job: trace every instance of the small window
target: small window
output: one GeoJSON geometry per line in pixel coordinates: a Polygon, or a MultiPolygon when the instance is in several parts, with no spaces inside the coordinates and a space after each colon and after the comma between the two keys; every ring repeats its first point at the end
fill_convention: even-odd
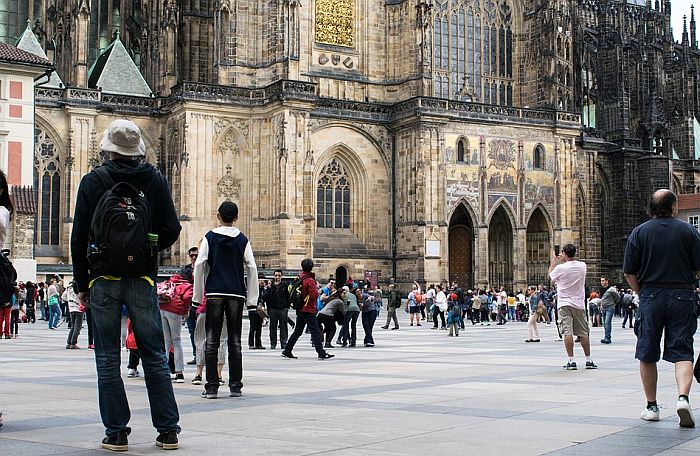
{"type": "Polygon", "coordinates": [[[465,160],[465,151],[466,147],[464,139],[460,139],[457,144],[457,162],[464,162],[465,160]]]}
{"type": "Polygon", "coordinates": [[[689,216],[688,219],[688,223],[692,225],[696,230],[700,231],[700,216],[689,216]]]}
{"type": "Polygon", "coordinates": [[[537,145],[534,151],[533,162],[533,169],[543,170],[545,167],[545,151],[543,145],[537,145]]]}

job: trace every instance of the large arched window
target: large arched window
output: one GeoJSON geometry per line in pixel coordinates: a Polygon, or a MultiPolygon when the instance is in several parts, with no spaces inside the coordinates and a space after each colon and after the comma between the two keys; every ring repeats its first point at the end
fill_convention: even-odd
{"type": "Polygon", "coordinates": [[[536,169],[541,170],[545,169],[545,151],[543,145],[537,145],[534,150],[533,155],[533,168],[536,169]]]}
{"type": "Polygon", "coordinates": [[[340,162],[333,158],[324,168],[319,178],[317,185],[317,226],[321,228],[350,228],[350,183],[345,170],[340,162]]]}
{"type": "Polygon", "coordinates": [[[450,2],[436,3],[434,10],[433,29],[435,85],[434,92],[435,97],[452,98],[461,98],[467,93],[475,101],[504,105],[512,103],[513,61],[512,11],[508,0],[454,0],[450,2]],[[493,89],[500,86],[505,88],[499,91],[493,89]],[[487,76],[491,81],[484,80],[487,76]],[[437,83],[439,76],[441,84],[437,83]]]}
{"type": "Polygon", "coordinates": [[[458,140],[457,145],[457,162],[465,162],[465,154],[469,149],[468,144],[464,138],[462,138],[458,140]]]}
{"type": "Polygon", "coordinates": [[[61,176],[62,166],[57,148],[49,136],[43,130],[36,128],[35,163],[36,170],[35,185],[38,197],[36,243],[42,245],[59,245],[60,238],[61,204],[61,176]]]}

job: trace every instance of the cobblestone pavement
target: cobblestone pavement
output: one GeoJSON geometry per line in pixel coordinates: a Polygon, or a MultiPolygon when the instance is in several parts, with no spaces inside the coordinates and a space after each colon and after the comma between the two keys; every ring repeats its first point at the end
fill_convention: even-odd
{"type": "MultiPolygon", "coordinates": [[[[633,330],[620,328],[620,319],[615,319],[612,345],[599,344],[603,329],[593,327],[593,356],[599,370],[564,371],[561,366],[566,360],[554,326],[541,326],[542,343],[526,344],[526,324],[511,322],[504,326],[468,326],[457,339],[427,326],[409,328],[407,320],[399,331],[375,330],[376,348],[335,348],[336,359],[319,362],[305,335],[295,350],[298,360],[282,359],[279,350],[244,350],[244,395],[240,398],[201,399],[202,386],[190,385],[194,366],[186,366],[186,383],[174,385],[181,417],[180,454],[234,455],[466,455],[646,455],[691,456],[700,453],[700,429],[678,429],[675,408],[676,393],[672,364],[660,363],[659,394],[662,421],[653,424],[638,419],[644,404],[635,358],[633,330]]],[[[81,350],[65,350],[66,326],[52,332],[40,325],[21,325],[19,340],[0,340],[0,408],[6,421],[0,432],[0,455],[94,454],[106,452],[98,447],[103,434],[97,407],[93,353],[86,349],[86,329],[80,337],[81,350]]],[[[143,378],[125,379],[132,409],[130,454],[161,454],[154,441],[143,378]]],[[[584,360],[578,345],[576,351],[579,366],[584,360]]],[[[128,353],[122,353],[124,375],[128,353]]],[[[187,340],[186,359],[192,359],[187,340]]]]}

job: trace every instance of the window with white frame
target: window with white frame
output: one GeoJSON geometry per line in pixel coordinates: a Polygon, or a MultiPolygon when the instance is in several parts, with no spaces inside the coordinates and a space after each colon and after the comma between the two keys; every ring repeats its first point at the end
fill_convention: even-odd
{"type": "Polygon", "coordinates": [[[696,216],[689,216],[688,219],[688,223],[689,223],[695,228],[700,231],[700,216],[694,215],[696,216]]]}

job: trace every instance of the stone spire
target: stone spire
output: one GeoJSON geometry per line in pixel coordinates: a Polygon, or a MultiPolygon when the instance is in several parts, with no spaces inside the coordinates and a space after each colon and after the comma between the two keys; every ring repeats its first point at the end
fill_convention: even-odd
{"type": "MultiPolygon", "coordinates": [[[[45,52],[41,46],[36,36],[31,29],[31,21],[27,21],[27,27],[21,36],[17,45],[17,48],[31,53],[40,57],[46,60],[49,60],[45,52]]],[[[50,76],[49,81],[42,85],[43,87],[58,88],[63,88],[64,84],[56,71],[53,71],[50,76]]]]}
{"type": "Polygon", "coordinates": [[[696,32],[696,22],[694,16],[694,5],[691,5],[690,28],[690,43],[691,47],[696,48],[697,48],[698,45],[696,37],[697,37],[696,32]]]}
{"type": "Polygon", "coordinates": [[[688,34],[687,21],[687,17],[685,14],[683,17],[683,29],[682,36],[681,45],[686,46],[688,46],[689,42],[688,34]]]}

